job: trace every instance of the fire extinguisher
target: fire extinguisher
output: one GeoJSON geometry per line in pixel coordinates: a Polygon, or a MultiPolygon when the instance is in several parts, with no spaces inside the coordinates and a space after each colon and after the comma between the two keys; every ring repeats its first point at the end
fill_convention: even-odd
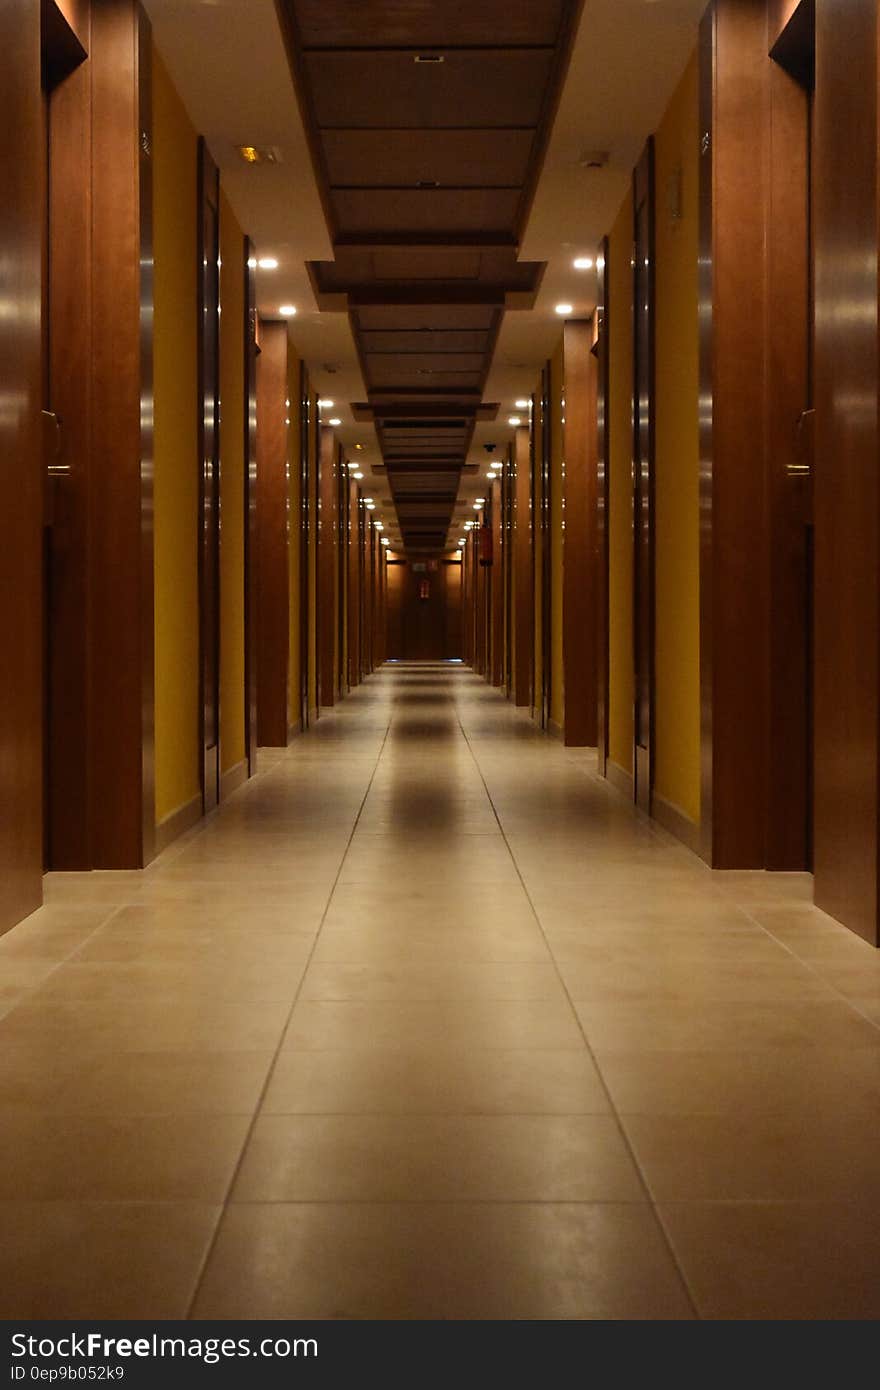
{"type": "Polygon", "coordinates": [[[480,529],[479,560],[480,567],[491,567],[493,563],[493,535],[491,526],[485,514],[480,529]]]}

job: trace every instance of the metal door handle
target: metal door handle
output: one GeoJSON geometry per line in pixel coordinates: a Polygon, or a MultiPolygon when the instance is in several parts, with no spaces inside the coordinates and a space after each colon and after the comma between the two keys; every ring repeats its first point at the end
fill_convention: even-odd
{"type": "Polygon", "coordinates": [[[42,409],[41,414],[45,429],[51,428],[53,432],[53,439],[51,450],[47,446],[46,454],[49,459],[47,466],[47,471],[50,477],[60,477],[69,476],[71,472],[70,465],[59,461],[61,457],[63,446],[62,422],[55,412],[42,409]]]}

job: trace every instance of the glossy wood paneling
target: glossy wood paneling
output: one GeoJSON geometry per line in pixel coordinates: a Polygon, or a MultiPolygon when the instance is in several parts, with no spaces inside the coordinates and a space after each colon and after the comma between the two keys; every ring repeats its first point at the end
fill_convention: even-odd
{"type": "Polygon", "coordinates": [[[92,415],[89,499],[90,609],[90,700],[93,737],[89,791],[93,867],[133,869],[150,861],[155,833],[152,476],[152,308],[150,60],[150,27],[135,0],[93,0],[90,51],[92,75],[92,415]]]}
{"type": "Polygon", "coordinates": [[[39,6],[32,0],[9,0],[0,7],[0,74],[6,134],[0,150],[0,183],[3,189],[3,214],[0,218],[0,301],[5,306],[0,322],[0,458],[0,514],[3,518],[3,544],[0,550],[0,624],[3,634],[0,665],[0,932],[40,905],[42,861],[42,563],[43,469],[40,428],[41,390],[41,351],[40,326],[42,218],[39,160],[21,158],[22,149],[40,150],[42,139],[39,6]]]}
{"type": "Polygon", "coordinates": [[[353,688],[359,684],[361,679],[360,664],[361,623],[359,532],[359,487],[353,479],[347,482],[349,493],[346,533],[346,546],[348,581],[348,676],[349,686],[353,688]]]}
{"type": "Polygon", "coordinates": [[[769,869],[795,870],[809,867],[812,841],[810,692],[812,651],[810,537],[812,488],[810,462],[802,446],[801,416],[812,404],[811,362],[810,173],[810,112],[807,92],[776,63],[769,64],[770,127],[768,144],[767,259],[767,432],[769,644],[768,718],[766,732],[767,783],[765,857],[769,869]]]}
{"type": "Polygon", "coordinates": [[[541,628],[541,682],[539,716],[541,728],[549,730],[552,705],[552,618],[553,604],[552,581],[553,577],[552,556],[552,443],[551,400],[551,365],[548,360],[542,371],[538,407],[540,426],[539,437],[540,447],[536,460],[537,475],[539,479],[539,508],[541,540],[540,551],[541,574],[540,583],[541,628]]]}
{"type": "Polygon", "coordinates": [[[596,719],[598,766],[600,775],[607,775],[609,753],[610,657],[609,622],[610,584],[609,579],[610,554],[609,550],[610,432],[610,315],[609,266],[610,244],[608,236],[603,240],[597,259],[597,306],[595,318],[595,350],[597,357],[596,458],[597,470],[596,493],[597,571],[597,692],[596,719]]]}
{"type": "MultiPolygon", "coordinates": [[[[71,471],[51,481],[51,529],[47,536],[46,805],[46,866],[69,870],[91,868],[88,786],[91,739],[88,692],[89,509],[91,393],[91,65],[83,61],[50,91],[48,102],[48,298],[48,386],[51,408],[61,422],[59,463],[71,471]]],[[[79,14],[83,35],[88,36],[87,14],[79,14]]],[[[55,9],[52,0],[44,0],[43,16],[55,9]]]]}
{"type": "Polygon", "coordinates": [[[256,569],[257,609],[257,673],[258,741],[261,746],[286,746],[288,740],[289,618],[287,439],[286,408],[288,373],[288,339],[286,322],[262,321],[260,328],[261,351],[257,361],[257,546],[256,569]]]}
{"type": "Polygon", "coordinates": [[[493,543],[493,562],[487,577],[490,585],[491,634],[490,669],[490,679],[493,686],[500,687],[504,682],[504,569],[505,560],[503,534],[502,487],[500,480],[490,484],[491,520],[493,543]]]}
{"type": "Polygon", "coordinates": [[[815,888],[817,904],[872,942],[878,941],[878,720],[878,645],[880,552],[878,466],[878,8],[876,0],[817,0],[814,174],[816,458],[815,485],[815,888]]]}
{"type": "Polygon", "coordinates": [[[765,321],[765,163],[754,155],[765,148],[767,132],[767,20],[765,0],[713,0],[700,28],[701,113],[700,230],[700,482],[702,853],[717,868],[763,867],[766,784],[765,736],[767,700],[766,510],[764,445],[765,321]]]}
{"type": "Polygon", "coordinates": [[[592,351],[593,328],[589,320],[570,320],[564,325],[565,418],[564,427],[565,511],[563,587],[563,642],[565,681],[564,742],[571,746],[596,746],[597,735],[598,645],[597,620],[599,587],[597,485],[597,360],[592,351]]]}
{"type": "Polygon", "coordinates": [[[43,0],[44,7],[50,5],[58,10],[72,31],[83,50],[87,53],[89,46],[90,8],[90,0],[43,0]]]}
{"type": "Polygon", "coordinates": [[[634,744],[633,763],[636,802],[648,813],[652,807],[653,783],[655,700],[654,644],[655,562],[655,208],[654,142],[649,140],[633,176],[634,241],[633,274],[634,344],[633,417],[633,463],[634,567],[633,584],[634,690],[634,744]]]}
{"type": "Polygon", "coordinates": [[[338,448],[335,434],[331,428],[323,425],[320,436],[319,488],[318,569],[318,582],[320,595],[318,640],[319,644],[320,704],[325,707],[332,707],[336,700],[337,629],[339,620],[338,588],[338,448]]]}
{"type": "Polygon", "coordinates": [[[514,702],[518,707],[531,707],[532,698],[534,641],[533,631],[532,518],[530,435],[529,426],[520,426],[515,430],[514,449],[515,491],[513,545],[513,621],[515,625],[513,694],[514,702]]]}
{"type": "Polygon", "coordinates": [[[198,360],[199,562],[200,667],[199,691],[202,803],[206,813],[219,801],[220,767],[220,537],[220,239],[219,172],[201,136],[198,146],[197,201],[197,260],[195,270],[198,289],[198,360]]]}
{"type": "MultiPolygon", "coordinates": [[[[249,775],[253,776],[257,769],[257,586],[256,570],[258,559],[257,460],[257,339],[256,274],[253,264],[255,248],[247,236],[243,245],[245,298],[244,341],[245,345],[244,368],[245,438],[244,442],[245,590],[245,744],[249,775]]],[[[291,709],[297,696],[291,691],[291,709]]],[[[299,518],[291,518],[291,524],[297,524],[299,518]]]]}

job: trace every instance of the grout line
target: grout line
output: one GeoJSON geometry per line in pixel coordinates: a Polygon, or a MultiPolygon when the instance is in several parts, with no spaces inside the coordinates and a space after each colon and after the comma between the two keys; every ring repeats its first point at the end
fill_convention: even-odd
{"type": "Polygon", "coordinates": [[[393,705],[368,783],[353,823],[349,837],[335,874],[320,921],[302,971],[297,988],[282,1027],[277,1046],[274,1051],[252,1113],[251,1122],[247,1130],[224,1196],[219,1206],[219,1215],[195,1281],[192,1295],[184,1318],[191,1321],[207,1270],[217,1244],[222,1223],[237,1181],[267,1093],[284,1046],[287,1033],[322,932],[344,865],[367,801],[387,743],[394,716],[393,705]]]}
{"type": "Polygon", "coordinates": [[[681,1265],[659,1212],[659,1205],[654,1199],[603,1073],[561,972],[551,945],[517,862],[478,759],[459,715],[459,727],[482,782],[524,894],[552,961],[556,975],[583,1039],[586,1050],[607,1099],[613,1119],[656,1223],[658,1232],[674,1266],[695,1318],[701,1321],[701,1314],[689,1281],[681,1265]]]}

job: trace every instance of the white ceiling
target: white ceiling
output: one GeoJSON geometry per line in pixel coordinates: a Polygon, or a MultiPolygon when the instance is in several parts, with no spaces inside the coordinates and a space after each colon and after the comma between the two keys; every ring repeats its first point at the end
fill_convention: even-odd
{"type": "MultiPolygon", "coordinates": [[[[206,137],[232,205],[260,255],[275,255],[281,264],[276,272],[258,272],[258,302],[261,312],[272,317],[285,302],[298,306],[290,333],[319,393],[334,400],[344,444],[364,446],[358,455],[378,504],[387,495],[373,426],[354,424],[349,403],[367,398],[346,313],[318,313],[305,267],[307,260],[331,259],[332,251],[278,23],[274,0],[144,0],[157,46],[195,126],[206,137]],[[241,144],[278,146],[283,156],[279,165],[248,167],[234,151],[241,144]]],[[[506,313],[484,398],[502,404],[497,425],[478,424],[469,462],[481,464],[479,476],[464,476],[459,497],[459,516],[483,490],[487,442],[503,447],[513,435],[507,421],[516,398],[529,394],[562,329],[554,305],[571,302],[576,317],[589,315],[595,306],[596,274],[572,269],[576,254],[592,255],[615,217],[645,139],[655,129],[696,42],[697,26],[707,0],[586,0],[546,158],[521,251],[522,259],[548,262],[536,308],[506,313]],[[609,153],[606,169],[582,168],[583,155],[597,151],[609,153]]],[[[396,531],[390,506],[383,508],[390,535],[396,531]]]]}

